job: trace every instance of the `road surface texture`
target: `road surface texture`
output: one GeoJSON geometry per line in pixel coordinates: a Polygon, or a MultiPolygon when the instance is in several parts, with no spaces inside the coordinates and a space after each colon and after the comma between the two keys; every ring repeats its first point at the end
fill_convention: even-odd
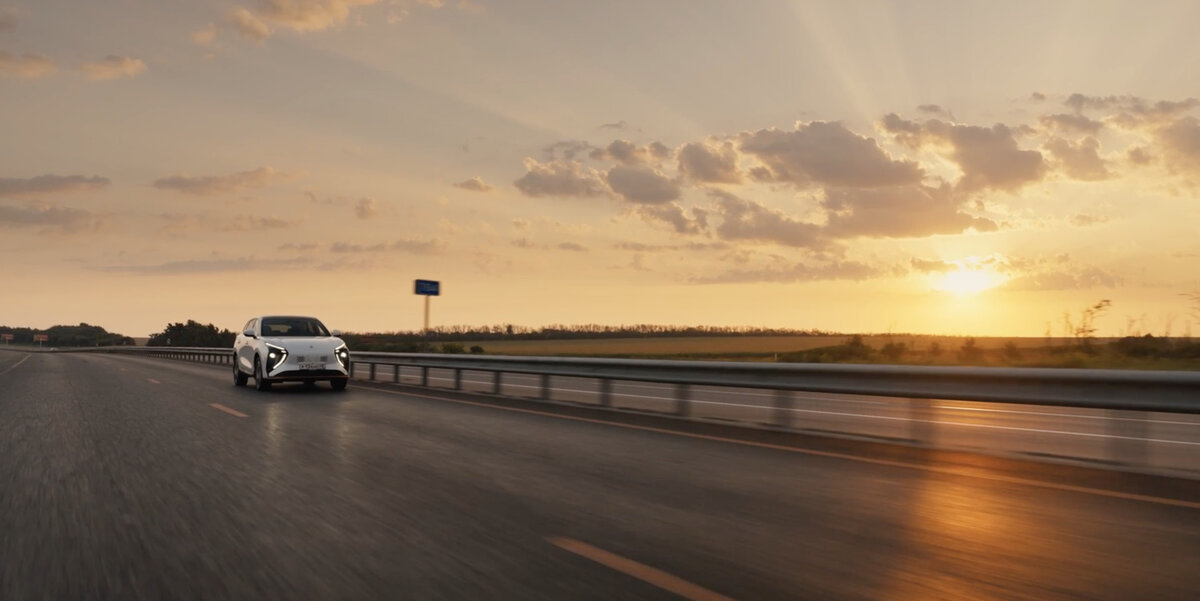
{"type": "Polygon", "coordinates": [[[1200,482],[832,438],[821,438],[358,382],[344,393],[286,385],[268,393],[233,386],[228,367],[106,355],[0,353],[0,598],[5,601],[95,599],[237,599],[758,600],[1115,599],[1196,600],[1200,590],[1200,482]]]}

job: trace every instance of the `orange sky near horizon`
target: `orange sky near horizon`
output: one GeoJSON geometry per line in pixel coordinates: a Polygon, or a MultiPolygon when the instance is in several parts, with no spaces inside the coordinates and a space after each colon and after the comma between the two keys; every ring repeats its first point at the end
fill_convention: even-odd
{"type": "Polygon", "coordinates": [[[185,3],[0,0],[0,254],[0,325],[40,327],[86,322],[141,337],[188,318],[234,330],[256,313],[304,313],[349,332],[420,329],[423,301],[411,291],[414,278],[441,280],[444,294],[433,300],[433,324],[605,324],[742,325],[850,332],[1010,336],[1064,335],[1063,320],[1106,298],[1113,306],[1098,322],[1100,336],[1200,331],[1200,306],[1186,295],[1200,291],[1200,51],[1190,27],[1200,19],[1195,2],[758,2],[752,3],[391,0],[237,0],[185,3]]]}

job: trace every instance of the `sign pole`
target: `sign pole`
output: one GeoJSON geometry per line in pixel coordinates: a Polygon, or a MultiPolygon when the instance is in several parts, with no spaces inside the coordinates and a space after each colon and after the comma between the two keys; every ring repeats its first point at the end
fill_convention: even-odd
{"type": "Polygon", "coordinates": [[[424,295],[424,333],[428,335],[429,329],[430,307],[430,301],[431,295],[424,295]]]}

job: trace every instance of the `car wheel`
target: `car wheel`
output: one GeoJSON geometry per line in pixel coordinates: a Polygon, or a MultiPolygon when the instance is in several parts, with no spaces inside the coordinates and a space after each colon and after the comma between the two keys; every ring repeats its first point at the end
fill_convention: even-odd
{"type": "Polygon", "coordinates": [[[271,382],[264,377],[261,361],[256,356],[254,366],[255,388],[260,391],[268,391],[271,387],[271,382]]]}
{"type": "Polygon", "coordinates": [[[346,389],[348,383],[348,379],[343,379],[339,378],[330,381],[332,388],[337,391],[341,391],[346,389]]]}
{"type": "Polygon", "coordinates": [[[233,361],[233,374],[235,386],[242,387],[246,386],[249,376],[241,372],[239,368],[236,355],[235,354],[233,361]]]}

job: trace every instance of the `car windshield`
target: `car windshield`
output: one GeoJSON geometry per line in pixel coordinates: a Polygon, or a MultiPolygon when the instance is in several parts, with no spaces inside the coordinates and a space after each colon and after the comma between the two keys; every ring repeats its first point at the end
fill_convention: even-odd
{"type": "Polygon", "coordinates": [[[262,336],[290,337],[321,336],[329,336],[329,332],[321,322],[315,319],[299,317],[267,317],[262,320],[262,336]]]}

